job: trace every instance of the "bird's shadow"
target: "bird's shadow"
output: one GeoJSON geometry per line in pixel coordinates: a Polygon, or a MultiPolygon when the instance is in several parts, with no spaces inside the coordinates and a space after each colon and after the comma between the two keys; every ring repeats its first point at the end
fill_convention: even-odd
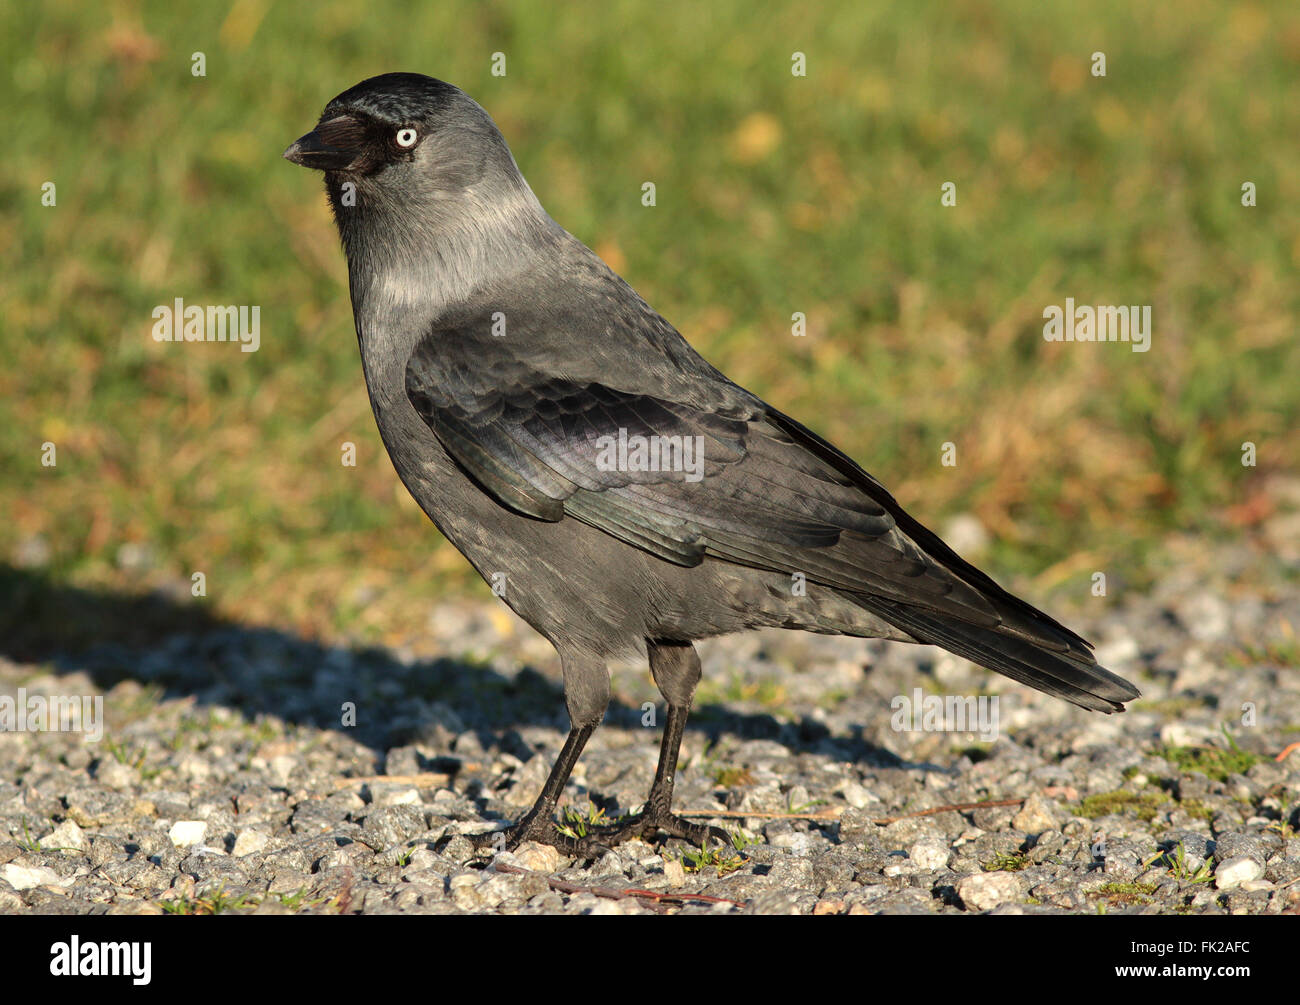
{"type": "MultiPolygon", "coordinates": [[[[84,672],[102,694],[125,680],[152,686],[160,698],[192,697],[196,716],[215,706],[234,707],[251,720],[270,714],[290,724],[343,731],[373,751],[377,771],[383,770],[387,750],[419,741],[427,729],[473,730],[484,747],[496,743],[522,757],[531,751],[517,731],[531,726],[567,731],[568,721],[559,680],[529,666],[508,677],[488,665],[450,657],[409,661],[384,648],[326,645],[280,629],[245,625],[215,614],[203,603],[155,592],[137,594],[81,588],[60,583],[41,573],[0,563],[0,655],[17,663],[46,665],[57,674],[84,672]],[[355,724],[346,724],[341,712],[348,701],[357,705],[355,724]]],[[[796,750],[811,748],[830,736],[825,724],[807,716],[783,721],[770,714],[739,712],[723,704],[703,704],[687,727],[716,741],[723,733],[746,739],[774,739],[796,750]]],[[[833,741],[840,757],[887,767],[936,767],[908,763],[854,731],[833,741]]],[[[630,728],[642,724],[643,708],[615,697],[605,718],[608,724],[630,728]]]]}

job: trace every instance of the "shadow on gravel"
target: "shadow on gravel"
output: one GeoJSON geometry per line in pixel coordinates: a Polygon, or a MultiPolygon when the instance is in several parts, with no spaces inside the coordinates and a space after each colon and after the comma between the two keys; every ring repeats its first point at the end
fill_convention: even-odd
{"type": "MultiPolygon", "coordinates": [[[[344,731],[376,752],[380,765],[388,748],[419,742],[430,731],[476,730],[483,745],[529,748],[513,731],[531,726],[568,730],[561,686],[531,666],[507,677],[485,664],[447,658],[406,662],[384,648],[324,645],[278,629],[247,626],[215,616],[199,604],[157,592],[137,595],[88,590],[56,583],[41,574],[0,563],[0,655],[18,663],[49,664],[57,673],[85,672],[103,692],[128,679],[156,688],[161,698],[195,697],[196,707],[219,705],[237,708],[250,719],[269,714],[294,724],[344,731]],[[343,727],[340,713],[345,702],[355,702],[357,725],[343,727]]],[[[865,740],[860,733],[831,740],[826,726],[808,717],[784,723],[770,715],[738,713],[722,705],[703,705],[687,727],[715,739],[724,732],[748,739],[773,739],[798,750],[833,741],[838,757],[890,767],[906,765],[894,754],[865,740]]],[[[629,728],[640,725],[642,709],[614,699],[605,723],[629,728]]]]}

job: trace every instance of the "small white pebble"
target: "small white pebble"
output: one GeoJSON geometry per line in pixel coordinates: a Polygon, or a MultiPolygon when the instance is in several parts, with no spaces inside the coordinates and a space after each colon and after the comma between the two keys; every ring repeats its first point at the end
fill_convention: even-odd
{"type": "Polygon", "coordinates": [[[912,845],[908,853],[911,860],[920,870],[933,870],[946,867],[949,860],[949,850],[944,842],[932,838],[919,841],[912,845]]]}
{"type": "Polygon", "coordinates": [[[171,827],[167,835],[176,848],[186,848],[202,843],[206,830],[206,823],[202,821],[177,821],[171,827]]]}
{"type": "Polygon", "coordinates": [[[52,869],[45,867],[27,867],[9,863],[0,868],[0,879],[5,880],[15,891],[23,891],[43,886],[63,886],[72,881],[62,879],[52,869]]]}
{"type": "Polygon", "coordinates": [[[519,866],[535,872],[546,873],[554,872],[560,868],[561,857],[556,848],[530,840],[521,844],[514,853],[514,858],[519,866]]]}
{"type": "Polygon", "coordinates": [[[1263,867],[1253,858],[1242,856],[1226,860],[1219,865],[1215,872],[1215,885],[1220,890],[1229,890],[1260,878],[1263,873],[1263,867]]]}
{"type": "Polygon", "coordinates": [[[249,828],[239,832],[232,850],[234,856],[239,857],[257,853],[263,851],[269,842],[269,834],[263,831],[249,828]]]}
{"type": "Polygon", "coordinates": [[[964,877],[957,883],[957,893],[968,909],[978,911],[990,910],[1002,904],[1019,900],[1023,895],[1023,884],[1014,874],[1006,872],[994,872],[964,877]]]}
{"type": "Polygon", "coordinates": [[[84,851],[89,847],[83,831],[75,821],[69,819],[60,824],[49,836],[42,841],[43,847],[84,851]]]}

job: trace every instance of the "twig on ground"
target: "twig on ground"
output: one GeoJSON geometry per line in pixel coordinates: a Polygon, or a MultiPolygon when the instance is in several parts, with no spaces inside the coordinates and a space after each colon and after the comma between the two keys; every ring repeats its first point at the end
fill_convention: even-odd
{"type": "Polygon", "coordinates": [[[714,817],[728,819],[739,819],[748,818],[769,820],[786,819],[794,819],[817,820],[836,819],[844,812],[845,806],[830,807],[811,813],[769,812],[713,810],[687,811],[677,814],[684,817],[714,817]]]}
{"type": "MultiPolygon", "coordinates": [[[[811,813],[774,813],[770,812],[710,810],[686,811],[678,815],[685,817],[749,818],[768,820],[784,819],[827,820],[839,819],[846,807],[830,807],[811,813]]],[[[1024,798],[1007,800],[951,804],[890,817],[872,818],[873,823],[885,825],[904,819],[931,815],[951,811],[961,811],[983,808],[1016,806],[1025,802],[1024,798]]]]}
{"type": "MultiPolygon", "coordinates": [[[[448,785],[452,780],[453,775],[437,772],[426,772],[410,775],[377,775],[350,777],[338,779],[334,783],[336,790],[358,785],[389,784],[401,784],[424,788],[441,787],[448,785]]],[[[477,769],[477,764],[466,763],[463,768],[467,770],[477,769]]]]}

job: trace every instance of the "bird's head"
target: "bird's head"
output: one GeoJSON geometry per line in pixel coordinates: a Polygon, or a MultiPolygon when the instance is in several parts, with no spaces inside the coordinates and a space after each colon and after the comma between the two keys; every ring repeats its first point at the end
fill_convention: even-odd
{"type": "Polygon", "coordinates": [[[293,143],[284,153],[284,158],[305,167],[323,171],[333,201],[342,187],[350,182],[358,198],[409,204],[428,199],[456,199],[473,190],[482,196],[523,182],[506,143],[488,113],[460,89],[439,80],[415,73],[389,73],[365,80],[329,101],[316,127],[293,143]]]}
{"type": "Polygon", "coordinates": [[[502,135],[486,111],[458,87],[415,73],[390,73],[365,80],[329,101],[315,128],[295,142],[283,153],[289,161],[324,172],[326,189],[351,267],[364,270],[360,280],[368,282],[376,271],[406,275],[406,288],[413,291],[436,264],[442,299],[450,299],[504,269],[517,266],[528,251],[553,238],[559,228],[548,218],[523,178],[502,135]]]}

